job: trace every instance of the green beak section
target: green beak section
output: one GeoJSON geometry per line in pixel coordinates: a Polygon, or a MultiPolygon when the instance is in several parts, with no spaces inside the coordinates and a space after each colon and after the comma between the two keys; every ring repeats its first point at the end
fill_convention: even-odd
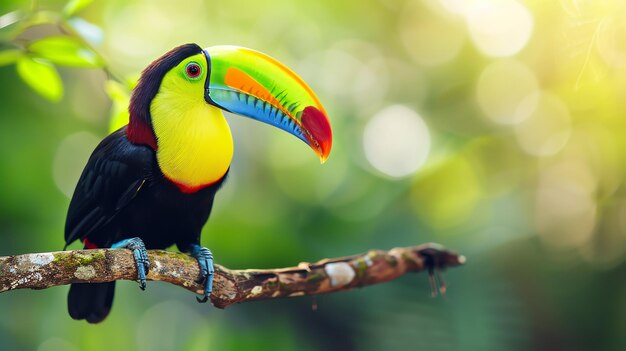
{"type": "Polygon", "coordinates": [[[307,143],[318,155],[323,163],[328,158],[332,145],[332,132],[326,112],[314,93],[300,77],[280,62],[260,52],[245,48],[233,46],[214,46],[204,50],[211,71],[205,85],[205,99],[210,103],[230,112],[249,117],[285,130],[307,143]]]}

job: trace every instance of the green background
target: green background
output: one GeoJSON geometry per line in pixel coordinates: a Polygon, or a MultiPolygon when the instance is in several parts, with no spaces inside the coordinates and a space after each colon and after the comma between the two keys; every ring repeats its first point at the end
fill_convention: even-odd
{"type": "MultiPolygon", "coordinates": [[[[458,1],[451,0],[231,1],[97,0],[77,13],[97,27],[81,26],[112,72],[131,77],[164,52],[187,41],[204,46],[230,44],[250,47],[274,56],[300,74],[316,92],[328,112],[334,131],[334,146],[328,162],[321,167],[315,155],[302,142],[278,130],[229,114],[236,149],[229,180],[219,194],[201,242],[214,251],[217,262],[231,268],[264,268],[290,266],[299,262],[434,241],[459,251],[469,259],[466,266],[447,271],[448,295],[430,299],[426,274],[410,275],[386,284],[330,295],[247,303],[220,310],[196,303],[193,295],[178,287],[152,281],[144,293],[132,282],[118,282],[113,313],[99,326],[71,320],[66,311],[67,287],[3,293],[0,298],[0,350],[321,350],[626,350],[626,195],[624,187],[626,158],[626,26],[626,4],[620,1],[458,1]]],[[[63,227],[70,194],[91,150],[109,132],[111,116],[124,111],[124,86],[114,106],[105,92],[107,75],[101,68],[58,67],[65,89],[57,104],[39,96],[22,81],[12,63],[0,68],[0,256],[62,249],[63,227]]],[[[60,32],[56,25],[36,25],[15,38],[6,16],[0,17],[0,51],[60,32]]],[[[5,0],[0,4],[0,15],[31,10],[32,2],[5,0]]],[[[64,1],[39,1],[35,8],[60,14],[64,1]]]]}

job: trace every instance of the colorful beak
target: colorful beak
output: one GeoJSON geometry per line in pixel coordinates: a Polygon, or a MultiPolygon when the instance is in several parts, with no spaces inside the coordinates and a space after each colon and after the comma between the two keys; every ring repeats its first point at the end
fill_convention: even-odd
{"type": "Polygon", "coordinates": [[[307,143],[318,155],[323,163],[327,159],[332,147],[332,131],[325,110],[312,90],[298,75],[276,60],[260,52],[241,47],[231,46],[214,46],[204,50],[209,66],[210,74],[205,84],[205,97],[206,101],[224,110],[261,121],[287,131],[307,143]]]}

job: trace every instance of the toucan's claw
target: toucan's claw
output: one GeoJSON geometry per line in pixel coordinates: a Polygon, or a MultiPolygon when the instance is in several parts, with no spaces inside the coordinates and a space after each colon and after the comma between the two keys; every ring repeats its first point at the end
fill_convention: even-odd
{"type": "Polygon", "coordinates": [[[213,256],[209,249],[196,244],[192,245],[190,253],[192,257],[196,258],[198,262],[202,278],[197,283],[204,283],[204,292],[202,298],[196,297],[197,301],[200,303],[205,303],[209,300],[212,290],[212,286],[214,273],[213,256]]]}
{"type": "Polygon", "coordinates": [[[111,248],[126,248],[132,250],[133,252],[138,274],[137,279],[142,290],[145,290],[146,286],[146,276],[149,270],[149,265],[150,267],[147,251],[144,242],[140,238],[136,237],[123,240],[112,245],[111,248]]]}

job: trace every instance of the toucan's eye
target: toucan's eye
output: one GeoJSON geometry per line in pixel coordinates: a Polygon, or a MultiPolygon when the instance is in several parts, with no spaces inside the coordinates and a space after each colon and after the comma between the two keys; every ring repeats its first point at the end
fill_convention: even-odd
{"type": "Polygon", "coordinates": [[[198,64],[194,62],[191,62],[186,65],[186,74],[191,78],[196,78],[200,76],[201,72],[201,68],[198,64]]]}

